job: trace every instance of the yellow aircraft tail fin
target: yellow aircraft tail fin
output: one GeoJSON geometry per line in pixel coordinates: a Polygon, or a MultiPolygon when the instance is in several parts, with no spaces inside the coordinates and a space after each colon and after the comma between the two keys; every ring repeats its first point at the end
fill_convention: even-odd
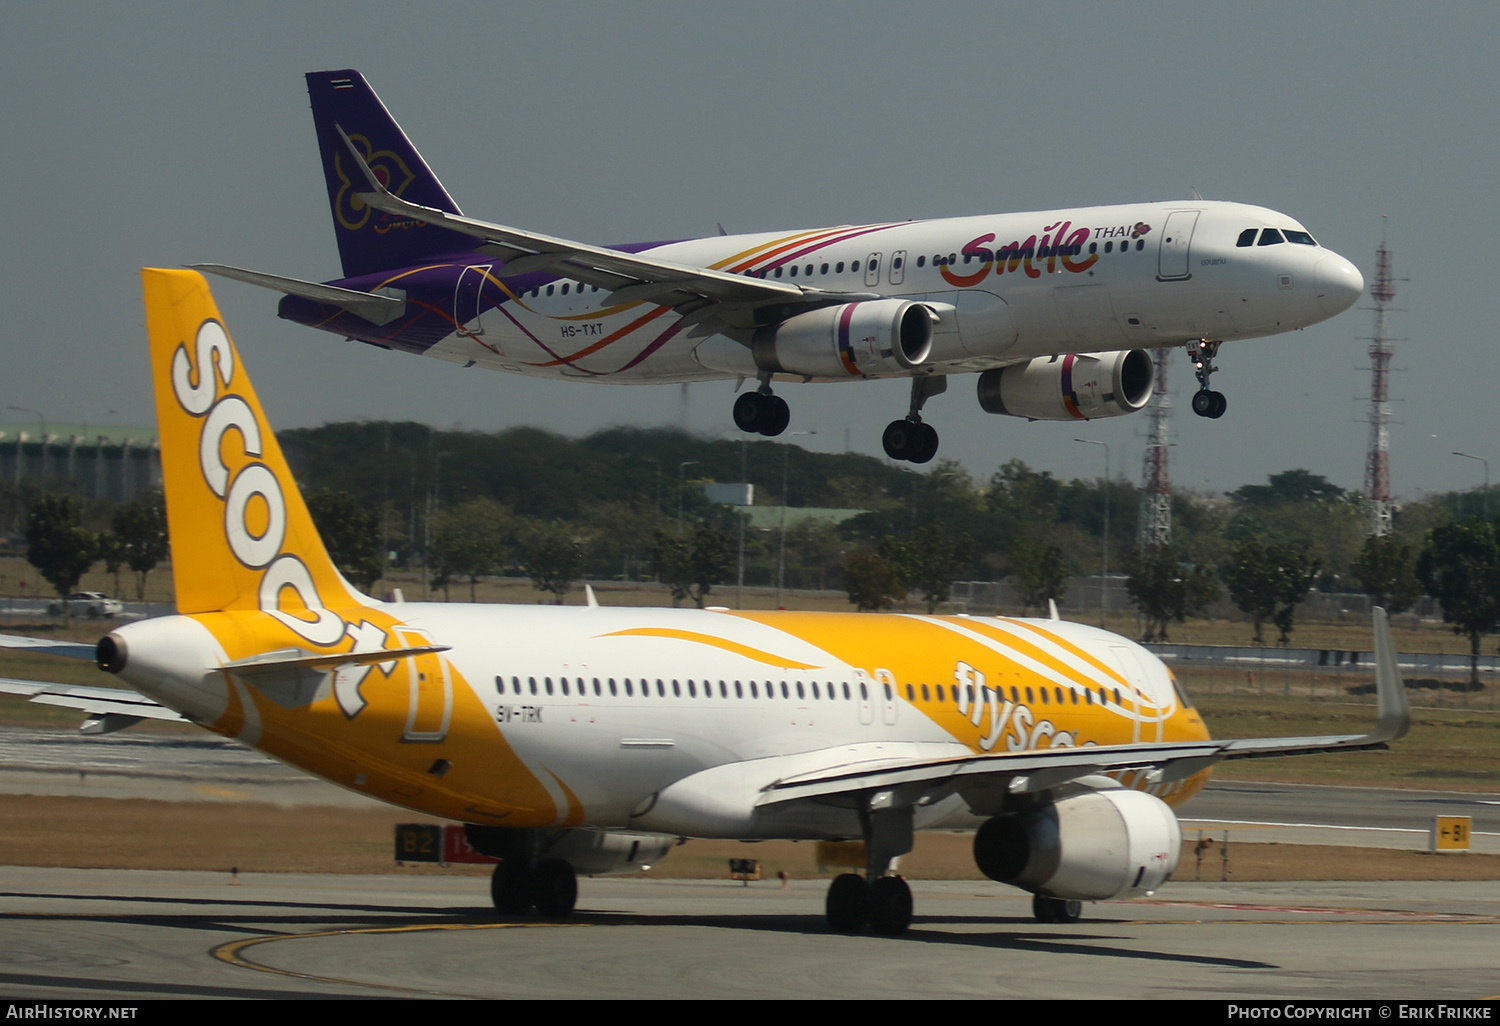
{"type": "Polygon", "coordinates": [[[343,619],[328,611],[367,603],[339,574],[321,541],[203,277],[192,271],[144,269],[142,273],[177,606],[184,615],[233,610],[259,610],[269,613],[312,644],[332,644],[344,631],[343,619]]]}

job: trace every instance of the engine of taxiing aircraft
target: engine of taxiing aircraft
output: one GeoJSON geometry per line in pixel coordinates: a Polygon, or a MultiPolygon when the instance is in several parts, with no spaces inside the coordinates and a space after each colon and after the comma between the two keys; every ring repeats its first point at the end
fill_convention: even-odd
{"type": "Polygon", "coordinates": [[[1115,417],[1139,411],[1153,394],[1154,366],[1151,356],[1144,349],[1086,354],[1068,354],[1035,358],[1025,363],[984,372],[978,376],[978,401],[985,412],[1045,421],[1061,421],[1115,417]]]}
{"type": "Polygon", "coordinates": [[[1140,791],[1123,789],[1085,792],[987,820],[976,833],[973,852],[979,869],[991,878],[1041,895],[1070,900],[1103,900],[1151,893],[1174,872],[1181,852],[1181,828],[1169,805],[1154,796],[1140,791]]]}
{"type": "Polygon", "coordinates": [[[885,299],[858,302],[816,309],[759,329],[754,336],[752,351],[757,367],[763,371],[829,378],[897,373],[911,370],[923,364],[931,353],[934,315],[926,306],[905,300],[885,299]]]}

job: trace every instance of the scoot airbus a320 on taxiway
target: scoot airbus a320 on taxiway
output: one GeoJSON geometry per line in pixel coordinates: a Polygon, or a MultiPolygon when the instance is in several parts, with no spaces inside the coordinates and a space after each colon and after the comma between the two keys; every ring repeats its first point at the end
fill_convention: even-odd
{"type": "Polygon", "coordinates": [[[347,69],[306,75],[344,275],[326,285],[212,263],[194,267],[283,292],[279,316],[369,344],[524,375],[620,385],[726,380],[759,382],[734,401],[733,418],[741,430],[773,436],[786,430],[791,412],[772,384],[910,377],[910,409],[884,430],[884,450],[893,459],[927,462],[938,449],[938,436],[920,412],[928,399],[945,391],[950,375],[974,373],[983,410],[1035,420],[1091,419],[1132,413],[1146,404],[1154,386],[1152,348],[1187,347],[1200,385],[1191,405],[1200,416],[1221,417],[1226,398],[1208,386],[1222,341],[1272,335],[1314,325],[1352,306],[1364,280],[1350,261],[1320,246],[1299,222],[1263,207],[1201,199],[846,226],[605,247],[541,235],[465,217],[361,75],[347,69]]]}
{"type": "Polygon", "coordinates": [[[1409,719],[1383,610],[1375,614],[1379,719],[1370,735],[1215,741],[1168,669],[1145,648],[1099,629],[1053,619],[981,617],[378,602],[355,591],[332,565],[202,276],[189,271],[145,270],[144,288],[178,615],[124,625],[89,648],[13,637],[0,642],[78,655],[84,649],[136,691],[8,681],[0,689],[88,711],[87,732],[106,732],[148,716],[188,719],[364,795],[464,824],[475,848],[499,858],[491,890],[500,910],[567,914],[576,900],[576,875],[625,870],[657,860],[680,838],[862,840],[866,872],[839,875],[828,890],[827,917],[836,930],[904,931],[913,913],[908,884],[888,871],[922,828],[976,828],[974,858],[988,877],[1030,890],[1043,921],[1076,920],[1082,901],[1150,893],[1168,878],[1180,857],[1180,828],[1171,807],[1200,789],[1219,760],[1382,746],[1405,732],[1409,719]]]}

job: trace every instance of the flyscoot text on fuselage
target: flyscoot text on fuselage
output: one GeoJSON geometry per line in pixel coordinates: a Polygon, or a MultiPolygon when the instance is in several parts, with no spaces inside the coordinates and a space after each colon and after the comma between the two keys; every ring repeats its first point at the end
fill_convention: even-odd
{"type": "Polygon", "coordinates": [[[1072,420],[1124,415],[1144,407],[1153,385],[1151,349],[1188,346],[1200,387],[1192,405],[1201,416],[1221,417],[1228,403],[1209,384],[1220,343],[1302,329],[1346,310],[1362,292],[1363,278],[1348,260],[1320,246],[1299,221],[1265,207],[1201,199],[859,225],[601,247],[466,218],[363,78],[351,70],[306,76],[345,277],[319,284],[216,264],[199,267],[288,293],[279,307],[283,317],[374,345],[517,374],[602,383],[663,383],[728,379],[758,383],[735,400],[733,418],[743,430],[774,436],[787,428],[791,411],[774,384],[907,377],[913,382],[908,410],[884,432],[891,457],[925,463],[937,452],[937,434],[921,411],[953,375],[974,374],[983,410],[1031,419],[1072,420]]]}
{"type": "MultiPolygon", "coordinates": [[[[1381,746],[1407,724],[1382,613],[1376,618],[1381,720],[1371,735],[1214,741],[1166,667],[1146,649],[1112,633],[1055,619],[483,605],[378,602],[354,590],[332,565],[203,279],[193,272],[148,270],[143,273],[178,615],[123,626],[98,644],[97,661],[148,698],[131,705],[93,689],[54,688],[47,701],[138,716],[170,711],[370,797],[464,823],[474,846],[498,858],[491,893],[501,911],[567,913],[577,898],[576,875],[628,870],[656,860],[682,837],[852,839],[863,841],[864,872],[840,875],[829,889],[828,920],[837,929],[905,930],[912,913],[910,889],[892,869],[918,828],[975,826],[975,862],[988,877],[1033,891],[1039,919],[1076,920],[1081,901],[1149,893],[1172,873],[1182,842],[1171,806],[1194,794],[1219,759],[1381,746]]],[[[34,695],[41,684],[7,682],[34,695]]]]}

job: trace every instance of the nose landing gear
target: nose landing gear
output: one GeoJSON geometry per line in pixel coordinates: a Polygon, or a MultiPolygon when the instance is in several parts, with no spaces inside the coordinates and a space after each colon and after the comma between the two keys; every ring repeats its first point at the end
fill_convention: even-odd
{"type": "Polygon", "coordinates": [[[1200,340],[1188,344],[1187,348],[1200,388],[1192,397],[1191,406],[1196,415],[1213,419],[1221,418],[1227,409],[1227,400],[1223,394],[1209,389],[1210,376],[1217,368],[1212,361],[1220,345],[1219,341],[1200,340]]]}

